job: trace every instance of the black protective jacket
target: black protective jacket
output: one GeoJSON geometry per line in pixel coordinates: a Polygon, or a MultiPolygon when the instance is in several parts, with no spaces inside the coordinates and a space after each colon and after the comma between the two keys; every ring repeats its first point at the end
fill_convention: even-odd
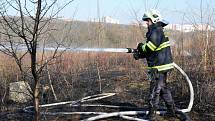
{"type": "Polygon", "coordinates": [[[148,64],[148,68],[155,68],[159,70],[157,71],[167,71],[173,68],[172,53],[171,55],[170,43],[168,37],[164,35],[163,28],[160,23],[157,23],[150,26],[149,25],[148,31],[146,34],[146,38],[147,38],[146,42],[143,44],[139,44],[138,46],[138,50],[146,59],[148,64]]]}

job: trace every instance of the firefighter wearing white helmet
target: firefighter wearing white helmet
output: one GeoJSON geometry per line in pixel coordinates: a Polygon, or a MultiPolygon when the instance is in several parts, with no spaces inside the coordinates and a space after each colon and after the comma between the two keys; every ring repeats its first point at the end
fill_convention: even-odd
{"type": "Polygon", "coordinates": [[[173,66],[172,53],[171,55],[170,43],[168,37],[164,35],[163,28],[165,26],[168,24],[162,17],[159,11],[152,9],[150,10],[144,14],[142,20],[145,21],[148,27],[148,31],[146,34],[146,38],[147,38],[146,42],[138,44],[137,48],[138,52],[134,53],[134,57],[135,59],[146,58],[148,65],[148,74],[150,78],[150,89],[149,102],[148,100],[149,106],[149,112],[148,116],[149,120],[154,120],[156,115],[155,114],[155,113],[159,106],[159,98],[161,97],[164,101],[166,105],[168,114],[171,114],[168,116],[175,116],[175,111],[176,111],[171,93],[168,87],[167,86],[167,75],[170,70],[174,68],[173,66]]]}
{"type": "Polygon", "coordinates": [[[148,19],[152,19],[151,20],[154,24],[158,22],[162,22],[161,23],[163,27],[169,24],[166,20],[163,19],[159,11],[158,11],[154,9],[150,9],[150,10],[146,12],[143,16],[142,20],[145,21],[148,19]]]}

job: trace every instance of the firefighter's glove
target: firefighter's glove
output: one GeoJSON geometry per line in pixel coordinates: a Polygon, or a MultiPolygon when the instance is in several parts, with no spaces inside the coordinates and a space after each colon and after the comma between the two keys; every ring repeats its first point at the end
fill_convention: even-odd
{"type": "Polygon", "coordinates": [[[133,54],[134,59],[137,60],[139,59],[139,52],[137,51],[136,50],[133,54]]]}
{"type": "Polygon", "coordinates": [[[144,44],[142,43],[138,43],[137,48],[138,52],[143,52],[143,49],[142,48],[144,44]]]}

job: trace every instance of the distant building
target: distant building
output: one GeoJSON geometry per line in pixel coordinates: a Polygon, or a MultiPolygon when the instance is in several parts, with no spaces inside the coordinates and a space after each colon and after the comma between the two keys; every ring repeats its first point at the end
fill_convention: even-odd
{"type": "Polygon", "coordinates": [[[208,30],[209,31],[214,31],[214,28],[211,26],[207,24],[193,24],[195,25],[186,24],[182,25],[178,24],[170,24],[165,27],[167,29],[180,31],[187,32],[198,31],[203,31],[201,30],[206,31],[208,30]]]}
{"type": "MultiPolygon", "coordinates": [[[[120,21],[116,19],[112,18],[109,16],[104,16],[106,17],[102,17],[101,19],[96,18],[90,19],[90,22],[100,22],[107,23],[116,24],[120,24],[120,21]]],[[[74,21],[78,21],[76,20],[68,18],[60,17],[57,19],[69,22],[74,21]]]]}
{"type": "Polygon", "coordinates": [[[102,20],[103,22],[108,23],[119,24],[120,23],[119,20],[111,18],[110,16],[105,16],[107,17],[103,17],[102,20]]]}
{"type": "Polygon", "coordinates": [[[74,19],[66,18],[61,17],[57,19],[65,21],[69,22],[74,21],[74,19]]]}
{"type": "MultiPolygon", "coordinates": [[[[170,24],[166,26],[165,29],[174,30],[186,32],[199,31],[203,31],[201,30],[206,31],[214,31],[215,29],[215,28],[211,26],[208,24],[193,24],[195,25],[187,24],[182,25],[180,24],[170,24]]],[[[141,23],[138,21],[134,20],[132,21],[131,21],[130,25],[140,26],[147,27],[145,23],[141,22],[141,23]]]]}
{"type": "Polygon", "coordinates": [[[113,18],[109,16],[104,16],[106,17],[102,17],[100,20],[97,18],[92,19],[89,21],[94,22],[101,22],[115,24],[120,24],[120,21],[116,19],[113,19],[113,18]]]}
{"type": "Polygon", "coordinates": [[[194,28],[198,30],[202,30],[207,31],[205,30],[214,31],[215,30],[214,27],[211,26],[207,24],[196,24],[198,25],[194,25],[194,28]]]}

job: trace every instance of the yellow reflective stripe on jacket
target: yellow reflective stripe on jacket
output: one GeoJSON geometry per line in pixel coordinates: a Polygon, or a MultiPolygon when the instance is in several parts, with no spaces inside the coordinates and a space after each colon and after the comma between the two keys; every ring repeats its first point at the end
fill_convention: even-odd
{"type": "Polygon", "coordinates": [[[173,63],[169,63],[171,64],[167,64],[158,66],[151,67],[147,67],[148,69],[152,69],[153,68],[158,69],[158,71],[162,71],[167,70],[174,68],[174,67],[173,63]]]}
{"type": "Polygon", "coordinates": [[[162,49],[170,46],[170,41],[168,41],[163,43],[154,51],[158,51],[162,49]]]}
{"type": "Polygon", "coordinates": [[[150,40],[147,44],[148,47],[153,51],[155,51],[156,47],[157,48],[150,40]]]}
{"type": "Polygon", "coordinates": [[[142,48],[144,52],[146,50],[146,48],[145,50],[146,45],[153,51],[158,51],[162,49],[170,46],[170,41],[165,42],[159,45],[161,46],[157,47],[150,41],[148,43],[144,44],[142,48]]]}
{"type": "Polygon", "coordinates": [[[146,47],[147,43],[145,43],[142,47],[142,49],[145,53],[146,51],[146,47]]]}

